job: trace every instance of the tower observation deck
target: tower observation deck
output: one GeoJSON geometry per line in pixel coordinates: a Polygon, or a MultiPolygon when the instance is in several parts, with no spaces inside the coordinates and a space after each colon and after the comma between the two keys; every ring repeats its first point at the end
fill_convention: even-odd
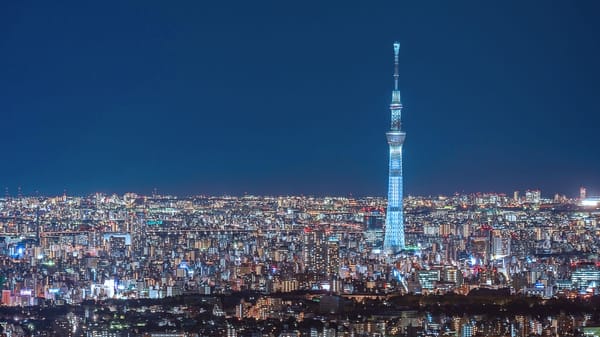
{"type": "Polygon", "coordinates": [[[393,46],[394,48],[394,89],[392,92],[392,100],[390,105],[391,117],[391,128],[386,134],[388,144],[390,153],[389,160],[389,175],[387,207],[385,226],[384,251],[394,253],[405,249],[405,240],[403,216],[403,183],[402,160],[402,146],[406,137],[406,133],[401,130],[401,112],[402,108],[401,97],[398,85],[399,72],[398,69],[398,59],[400,44],[396,41],[393,46]]]}

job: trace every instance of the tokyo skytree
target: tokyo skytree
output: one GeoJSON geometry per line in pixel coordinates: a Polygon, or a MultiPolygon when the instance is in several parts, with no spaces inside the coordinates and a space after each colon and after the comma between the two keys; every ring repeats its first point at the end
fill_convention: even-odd
{"type": "Polygon", "coordinates": [[[393,44],[394,50],[394,89],[392,92],[392,100],[390,105],[391,117],[391,128],[386,134],[390,152],[389,161],[389,171],[388,200],[385,225],[384,251],[394,253],[405,249],[405,238],[403,216],[403,184],[402,161],[402,146],[406,137],[406,133],[401,130],[401,112],[402,108],[401,97],[398,85],[399,72],[398,69],[398,59],[400,43],[396,42],[393,44]]]}

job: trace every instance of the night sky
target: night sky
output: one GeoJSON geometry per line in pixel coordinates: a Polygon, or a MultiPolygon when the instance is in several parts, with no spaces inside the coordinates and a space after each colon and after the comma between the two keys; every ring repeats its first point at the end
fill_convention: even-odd
{"type": "Polygon", "coordinates": [[[600,116],[600,1],[236,1],[0,1],[0,187],[14,196],[21,185],[24,194],[86,194],[96,192],[122,192],[191,194],[348,195],[387,195],[389,109],[393,79],[393,41],[400,40],[400,83],[403,105],[405,195],[433,195],[460,192],[503,192],[539,188],[546,197],[558,192],[575,197],[581,185],[600,195],[600,142],[598,136],[600,116]]]}

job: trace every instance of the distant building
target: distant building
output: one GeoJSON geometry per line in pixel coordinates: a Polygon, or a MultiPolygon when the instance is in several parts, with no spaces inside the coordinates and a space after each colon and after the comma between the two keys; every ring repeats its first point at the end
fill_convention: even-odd
{"type": "Polygon", "coordinates": [[[452,267],[448,267],[450,268],[445,268],[444,271],[442,279],[447,282],[451,282],[455,283],[457,287],[461,286],[463,283],[463,276],[460,270],[456,268],[452,267]]]}
{"type": "Polygon", "coordinates": [[[597,267],[593,266],[583,266],[585,267],[580,267],[575,270],[572,274],[571,280],[574,287],[583,288],[591,287],[592,288],[597,288],[600,283],[600,271],[597,267]]]}
{"type": "Polygon", "coordinates": [[[378,208],[373,210],[369,210],[364,216],[363,221],[364,226],[367,231],[379,231],[383,230],[385,221],[385,217],[383,213],[378,208]]]}
{"type": "Polygon", "coordinates": [[[468,323],[461,325],[461,332],[460,336],[463,337],[472,337],[474,333],[473,325],[469,323],[468,323]]]}
{"type": "Polygon", "coordinates": [[[541,191],[539,190],[532,190],[534,191],[528,190],[525,194],[525,201],[528,203],[535,204],[539,204],[541,201],[541,191]]]}
{"type": "Polygon", "coordinates": [[[303,254],[305,265],[305,272],[321,275],[325,275],[327,272],[327,238],[324,229],[320,228],[313,228],[307,227],[304,232],[303,239],[304,243],[303,254]]]}
{"type": "Polygon", "coordinates": [[[587,197],[584,199],[580,200],[580,204],[583,206],[588,207],[596,207],[600,206],[600,197],[595,197],[591,196],[593,197],[587,197]]]}
{"type": "Polygon", "coordinates": [[[12,304],[11,297],[11,291],[9,290],[2,290],[2,305],[10,306],[12,304]]]}
{"type": "Polygon", "coordinates": [[[427,290],[432,291],[435,287],[436,282],[440,281],[440,271],[438,270],[421,270],[417,272],[417,277],[422,289],[427,290]]]}
{"type": "Polygon", "coordinates": [[[326,274],[330,277],[334,276],[338,276],[339,272],[340,265],[339,246],[339,241],[334,237],[329,237],[327,243],[326,266],[326,274]]]}
{"type": "Polygon", "coordinates": [[[507,237],[493,236],[492,239],[492,259],[498,259],[503,257],[510,256],[511,252],[511,238],[507,237]]]}

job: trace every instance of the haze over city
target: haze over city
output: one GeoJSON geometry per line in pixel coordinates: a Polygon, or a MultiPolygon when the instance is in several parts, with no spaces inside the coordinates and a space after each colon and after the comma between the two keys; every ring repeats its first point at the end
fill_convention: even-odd
{"type": "Polygon", "coordinates": [[[25,195],[86,194],[99,191],[149,193],[155,188],[164,193],[184,194],[353,195],[386,195],[387,146],[384,134],[389,127],[392,41],[400,41],[399,83],[403,104],[403,128],[408,134],[404,148],[404,189],[406,196],[481,191],[507,192],[539,187],[548,196],[558,193],[576,196],[579,186],[587,186],[592,193],[600,184],[598,145],[595,135],[599,119],[597,99],[600,55],[598,2],[589,1],[541,3],[512,1],[492,3],[470,2],[329,2],[325,3],[251,2],[189,2],[174,6],[166,2],[137,2],[88,3],[72,2],[0,3],[0,62],[3,66],[0,75],[0,140],[3,145],[0,185],[16,196],[19,185],[25,195]]]}

